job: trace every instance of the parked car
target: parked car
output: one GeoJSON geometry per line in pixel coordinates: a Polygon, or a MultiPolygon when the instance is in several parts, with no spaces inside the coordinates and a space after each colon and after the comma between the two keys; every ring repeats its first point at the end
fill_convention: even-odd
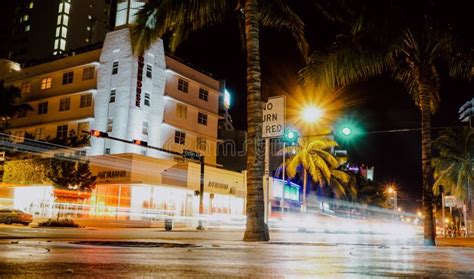
{"type": "Polygon", "coordinates": [[[5,208],[7,209],[0,209],[0,223],[10,224],[17,223],[24,224],[22,225],[28,226],[32,221],[33,220],[32,215],[23,211],[15,209],[9,209],[5,208]]]}

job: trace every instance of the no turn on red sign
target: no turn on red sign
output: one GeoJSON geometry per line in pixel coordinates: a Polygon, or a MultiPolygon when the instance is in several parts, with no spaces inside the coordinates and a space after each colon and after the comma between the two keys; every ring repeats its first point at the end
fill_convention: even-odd
{"type": "Polygon", "coordinates": [[[286,100],[285,96],[278,96],[269,98],[267,103],[264,104],[263,111],[263,117],[262,138],[282,137],[284,135],[285,125],[285,110],[286,100]]]}

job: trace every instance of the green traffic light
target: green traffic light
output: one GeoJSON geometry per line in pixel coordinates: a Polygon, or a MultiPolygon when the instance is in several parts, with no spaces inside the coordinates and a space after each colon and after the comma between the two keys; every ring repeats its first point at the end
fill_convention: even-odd
{"type": "Polygon", "coordinates": [[[352,133],[352,129],[349,127],[346,127],[342,128],[342,134],[345,136],[350,136],[352,133]]]}
{"type": "Polygon", "coordinates": [[[298,134],[297,131],[290,129],[288,129],[285,131],[284,140],[289,143],[293,143],[297,142],[298,138],[298,134]]]}
{"type": "Polygon", "coordinates": [[[288,132],[287,137],[288,139],[292,139],[296,136],[295,135],[293,131],[289,131],[291,132],[288,132]]]}

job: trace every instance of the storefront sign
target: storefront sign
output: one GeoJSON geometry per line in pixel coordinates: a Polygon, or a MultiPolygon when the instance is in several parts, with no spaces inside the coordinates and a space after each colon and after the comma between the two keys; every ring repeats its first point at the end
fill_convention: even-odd
{"type": "Polygon", "coordinates": [[[228,184],[220,183],[212,181],[211,180],[208,184],[208,187],[211,188],[217,189],[225,191],[228,191],[229,190],[229,186],[228,184]]]}
{"type": "Polygon", "coordinates": [[[122,170],[113,170],[109,171],[102,171],[98,172],[97,177],[100,179],[113,179],[122,178],[126,177],[126,171],[122,170]]]}
{"type": "Polygon", "coordinates": [[[139,56],[138,59],[138,63],[137,80],[136,99],[136,106],[139,107],[140,107],[141,101],[141,97],[143,81],[143,76],[144,60],[143,56],[139,56]]]}
{"type": "Polygon", "coordinates": [[[277,137],[281,137],[284,135],[285,125],[285,96],[279,96],[277,97],[269,98],[267,103],[264,104],[263,112],[263,116],[262,123],[263,121],[262,134],[263,138],[277,137]]]}

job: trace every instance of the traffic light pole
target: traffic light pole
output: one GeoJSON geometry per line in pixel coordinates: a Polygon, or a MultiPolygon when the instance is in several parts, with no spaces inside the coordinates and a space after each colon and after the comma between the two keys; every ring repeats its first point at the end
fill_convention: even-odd
{"type": "Polygon", "coordinates": [[[282,188],[281,205],[281,209],[282,217],[283,217],[285,206],[285,192],[286,168],[285,164],[286,158],[286,143],[284,140],[283,145],[283,156],[282,175],[282,180],[283,184],[282,188]]]}
{"type": "Polygon", "coordinates": [[[204,230],[202,218],[202,216],[204,213],[204,207],[203,203],[204,193],[204,171],[205,167],[204,162],[204,156],[201,156],[200,159],[200,178],[199,205],[199,217],[197,230],[204,230]]]}

